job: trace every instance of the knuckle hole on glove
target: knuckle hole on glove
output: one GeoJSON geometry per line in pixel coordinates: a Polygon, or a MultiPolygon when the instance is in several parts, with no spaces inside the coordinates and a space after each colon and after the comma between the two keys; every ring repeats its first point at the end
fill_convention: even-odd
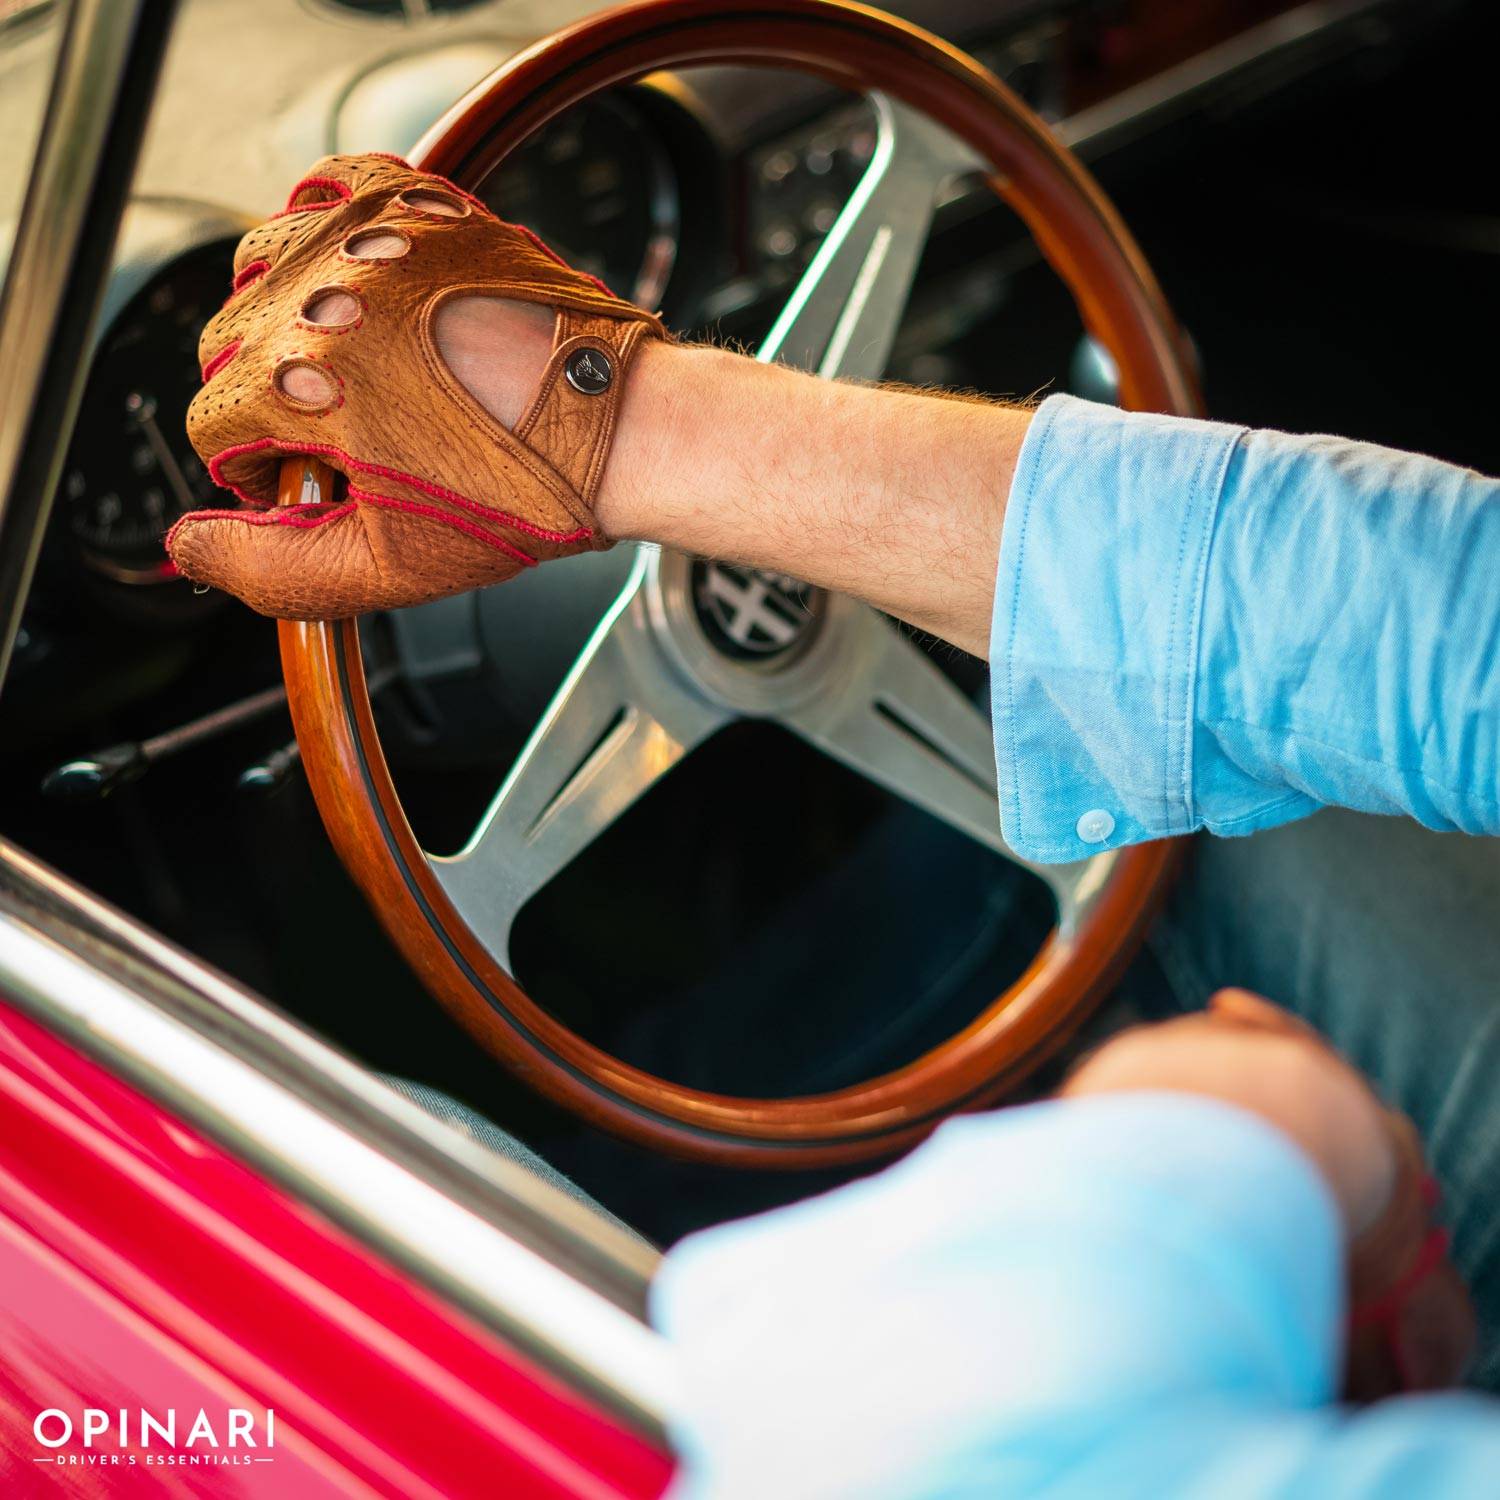
{"type": "Polygon", "coordinates": [[[421,214],[452,218],[462,218],[470,212],[470,206],[461,199],[440,191],[422,189],[402,192],[398,196],[398,201],[405,207],[421,214]]]}
{"type": "Polygon", "coordinates": [[[341,202],[348,201],[351,196],[351,187],[344,182],[325,176],[311,176],[303,179],[293,188],[283,213],[291,213],[314,209],[329,208],[341,202]]]}
{"type": "Polygon", "coordinates": [[[395,259],[405,255],[410,248],[410,243],[404,235],[391,230],[380,229],[355,234],[345,242],[344,250],[347,255],[357,260],[380,260],[395,259]]]}
{"type": "Polygon", "coordinates": [[[280,394],[302,409],[311,410],[325,410],[338,400],[337,383],[330,374],[315,365],[301,361],[288,361],[278,368],[274,382],[280,394]]]}
{"type": "Polygon", "coordinates": [[[350,327],[360,321],[364,311],[362,303],[354,293],[339,287],[326,287],[314,292],[304,303],[301,314],[302,321],[318,327],[331,328],[350,327]]]}
{"type": "Polygon", "coordinates": [[[231,285],[231,297],[237,295],[265,275],[270,269],[270,260],[264,256],[258,256],[247,261],[234,275],[231,285]]]}

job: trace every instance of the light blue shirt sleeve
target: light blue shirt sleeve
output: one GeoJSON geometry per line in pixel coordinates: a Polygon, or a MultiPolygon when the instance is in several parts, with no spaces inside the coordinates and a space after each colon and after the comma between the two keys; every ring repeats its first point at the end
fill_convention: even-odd
{"type": "Polygon", "coordinates": [[[669,1253],[652,1288],[652,1316],[678,1358],[683,1401],[671,1425],[682,1464],[673,1500],[927,1500],[1131,1497],[1257,1500],[1261,1497],[1490,1497],[1500,1474],[1500,1408],[1467,1396],[1400,1399],[1355,1414],[1333,1406],[1342,1318],[1337,1210],[1306,1157],[1261,1120],[1218,1102],[1181,1095],[1138,1094],[1046,1103],[951,1121],[897,1167],[817,1199],[691,1237],[669,1253]]]}
{"type": "Polygon", "coordinates": [[[1435,460],[1329,437],[1306,437],[1119,410],[1057,395],[1040,406],[1022,447],[1003,526],[991,645],[993,712],[1002,830],[1019,855],[1044,862],[1072,860],[1122,844],[1194,831],[1242,834],[1300,817],[1325,804],[1413,816],[1431,828],[1500,834],[1500,482],[1435,460]]]}

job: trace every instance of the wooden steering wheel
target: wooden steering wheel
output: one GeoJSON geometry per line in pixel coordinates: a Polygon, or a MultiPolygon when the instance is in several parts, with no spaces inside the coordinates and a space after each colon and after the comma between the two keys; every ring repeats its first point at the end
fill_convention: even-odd
{"type": "MultiPolygon", "coordinates": [[[[426,855],[402,813],[372,717],[356,624],[282,624],[280,641],[291,708],[311,787],[335,847],[421,981],[483,1045],[527,1082],[596,1124],[662,1151],[729,1164],[790,1168],[851,1161],[908,1146],[949,1113],[990,1102],[1062,1045],[1133,953],[1177,860],[1174,843],[1145,845],[1042,871],[1058,904],[1057,925],[1022,977],[958,1034],[897,1071],[834,1092],[788,1099],[731,1097],[688,1088],[629,1066],[562,1025],[530,998],[507,970],[510,924],[520,906],[668,769],[721,725],[741,715],[775,718],[841,761],[1014,859],[999,835],[988,720],[879,614],[848,599],[827,598],[810,634],[776,660],[747,663],[717,648],[693,604],[691,560],[643,548],[630,579],[555,698],[465,852],[449,860],[426,855]]],[[[877,147],[865,174],[760,352],[832,376],[880,376],[941,188],[960,176],[979,176],[1019,214],[1074,298],[1089,331],[1115,358],[1124,406],[1193,415],[1200,407],[1183,339],[1139,250],[1090,176],[1013,93],[966,55],[929,34],[870,9],[829,0],[646,0],[584,20],[519,54],[470,93],[416,147],[413,164],[475,187],[532,131],[593,94],[660,70],[717,64],[795,67],[872,97],[878,120],[877,147]]],[[[310,466],[292,460],[282,475],[284,496],[308,482],[310,466]]]]}

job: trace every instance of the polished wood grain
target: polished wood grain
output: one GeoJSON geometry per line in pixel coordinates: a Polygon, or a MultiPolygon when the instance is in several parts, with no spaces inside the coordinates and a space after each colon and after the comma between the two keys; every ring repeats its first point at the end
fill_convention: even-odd
{"type": "MultiPolygon", "coordinates": [[[[992,1102],[1058,1049],[1090,1012],[1137,947],[1180,857],[1177,842],[1123,850],[1080,932],[1066,938],[1055,932],[1017,983],[959,1033],[906,1067],[836,1092],[786,1099],[737,1098],[691,1089],[634,1068],[596,1048],[549,1016],[493,959],[447,901],[402,812],[371,713],[355,623],[281,626],[282,655],[292,711],[314,796],[338,852],[422,982],[477,1039],[521,1078],[592,1122],[649,1146],[689,1157],[754,1167],[802,1167],[857,1160],[910,1145],[948,1113],[992,1102]]],[[[859,6],[807,0],[704,6],[700,0],[655,0],[598,15],[521,53],[471,93],[420,144],[413,161],[462,183],[475,184],[534,129],[595,92],[663,68],[727,62],[804,68],[855,90],[882,89],[932,116],[974,146],[992,166],[991,185],[1019,213],[1072,293],[1086,324],[1118,362],[1124,403],[1131,408],[1196,413],[1200,399],[1185,344],[1146,262],[1099,188],[1023,103],[964,54],[916,28],[859,6]]],[[[297,461],[284,476],[287,499],[303,492],[305,466],[297,461]]]]}

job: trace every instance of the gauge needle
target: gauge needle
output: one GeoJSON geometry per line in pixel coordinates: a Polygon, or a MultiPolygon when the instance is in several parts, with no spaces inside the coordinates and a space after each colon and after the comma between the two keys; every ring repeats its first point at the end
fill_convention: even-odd
{"type": "Polygon", "coordinates": [[[126,408],[140,425],[174,493],[181,511],[185,512],[194,509],[195,501],[187,481],[177,460],[155,420],[156,402],[133,391],[126,399],[126,408]]]}

